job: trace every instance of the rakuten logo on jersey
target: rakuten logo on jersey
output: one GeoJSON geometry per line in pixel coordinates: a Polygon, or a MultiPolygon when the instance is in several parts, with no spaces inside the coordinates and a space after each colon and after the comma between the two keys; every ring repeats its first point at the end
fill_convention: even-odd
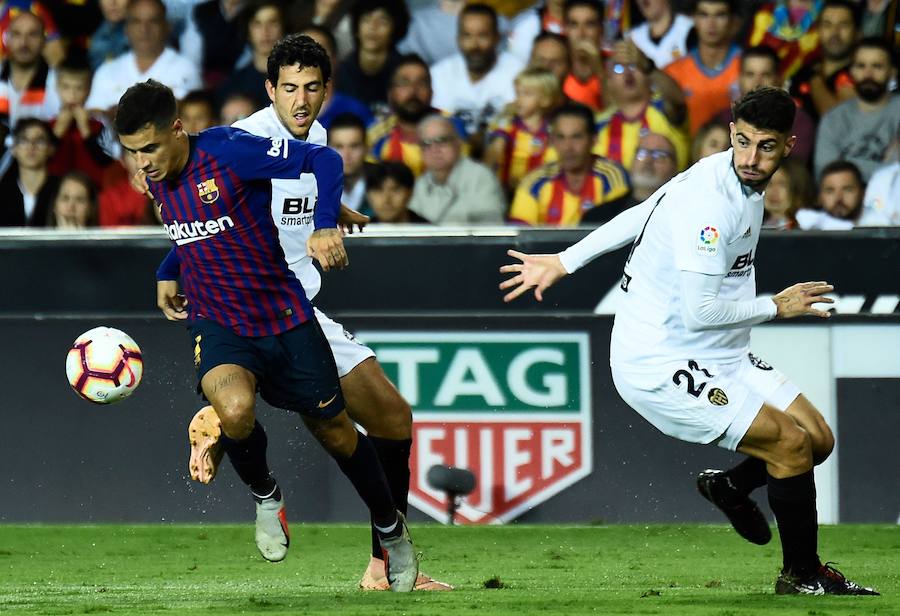
{"type": "Polygon", "coordinates": [[[172,240],[178,245],[183,245],[194,242],[207,239],[227,229],[233,228],[235,226],[231,217],[226,215],[214,220],[203,221],[183,222],[174,221],[173,223],[164,225],[168,236],[172,240]]]}

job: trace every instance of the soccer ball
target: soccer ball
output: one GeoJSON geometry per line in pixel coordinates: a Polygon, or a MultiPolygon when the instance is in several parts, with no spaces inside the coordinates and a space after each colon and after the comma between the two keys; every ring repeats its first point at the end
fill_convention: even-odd
{"type": "Polygon", "coordinates": [[[143,370],[143,363],[140,349],[133,339],[120,330],[107,327],[96,327],[84,333],[75,340],[68,352],[66,363],[66,371],[69,382],[76,393],[84,399],[97,404],[108,404],[117,402],[131,395],[140,382],[143,370]]]}

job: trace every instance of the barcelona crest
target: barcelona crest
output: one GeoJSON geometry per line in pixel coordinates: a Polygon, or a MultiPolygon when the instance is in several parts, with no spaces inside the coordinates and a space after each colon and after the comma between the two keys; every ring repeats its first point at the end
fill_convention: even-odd
{"type": "Polygon", "coordinates": [[[215,179],[209,179],[197,184],[198,195],[202,202],[206,204],[213,204],[219,197],[219,190],[215,182],[215,179]]]}

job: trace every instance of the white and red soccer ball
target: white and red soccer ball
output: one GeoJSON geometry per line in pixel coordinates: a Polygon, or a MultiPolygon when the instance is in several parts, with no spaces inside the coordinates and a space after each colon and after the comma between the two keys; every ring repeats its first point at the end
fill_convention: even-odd
{"type": "Polygon", "coordinates": [[[70,384],[77,394],[88,401],[99,404],[108,404],[117,402],[131,395],[140,383],[143,371],[143,362],[140,348],[131,337],[119,330],[107,327],[96,327],[84,333],[75,340],[68,352],[66,363],[66,372],[70,384]]]}

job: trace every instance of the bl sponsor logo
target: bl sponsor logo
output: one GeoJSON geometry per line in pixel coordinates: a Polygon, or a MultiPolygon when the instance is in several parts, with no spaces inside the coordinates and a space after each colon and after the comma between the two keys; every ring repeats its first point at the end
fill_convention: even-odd
{"type": "Polygon", "coordinates": [[[590,474],[592,461],[589,338],[585,333],[391,332],[359,332],[359,338],[374,349],[386,372],[414,410],[414,444],[411,459],[410,503],[441,522],[446,519],[446,499],[444,493],[432,489],[424,479],[429,468],[437,464],[468,468],[476,474],[477,488],[461,504],[456,517],[470,523],[493,523],[509,521],[590,474]]]}

